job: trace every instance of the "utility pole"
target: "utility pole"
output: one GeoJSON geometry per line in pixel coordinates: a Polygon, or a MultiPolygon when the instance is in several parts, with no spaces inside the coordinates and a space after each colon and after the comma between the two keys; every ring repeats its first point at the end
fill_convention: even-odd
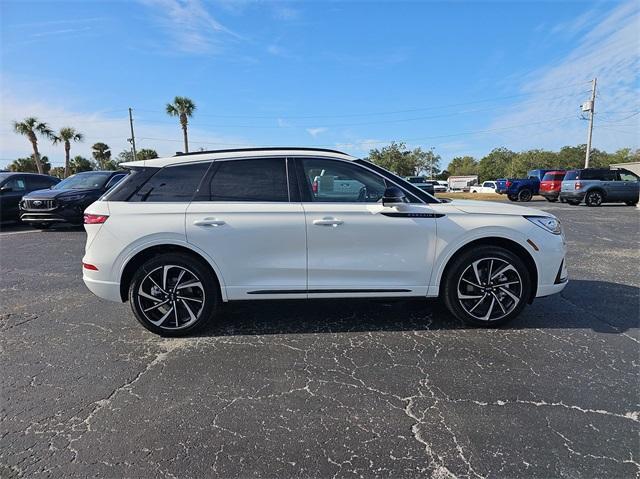
{"type": "Polygon", "coordinates": [[[595,104],[596,90],[597,78],[592,79],[592,86],[591,97],[590,101],[586,102],[582,105],[582,111],[589,111],[589,122],[587,142],[585,160],[585,168],[589,168],[590,153],[591,149],[593,124],[595,104]]]}
{"type": "Polygon", "coordinates": [[[129,108],[129,114],[130,126],[131,136],[128,140],[132,145],[133,161],[136,161],[137,157],[136,151],[135,140],[132,112],[132,108],[129,108]]]}

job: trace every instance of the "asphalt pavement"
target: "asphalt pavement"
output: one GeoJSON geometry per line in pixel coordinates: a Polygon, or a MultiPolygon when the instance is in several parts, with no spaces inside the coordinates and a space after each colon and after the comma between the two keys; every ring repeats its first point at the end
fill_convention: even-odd
{"type": "Polygon", "coordinates": [[[569,244],[568,263],[571,281],[562,294],[537,300],[503,330],[472,329],[455,320],[435,301],[356,301],[350,300],[235,303],[225,306],[217,323],[199,337],[166,340],[148,333],[134,319],[127,305],[98,300],[82,285],[80,265],[85,237],[83,229],[65,228],[42,231],[6,226],[0,233],[0,352],[1,363],[0,476],[103,477],[460,477],[530,477],[607,478],[640,476],[639,316],[640,312],[640,209],[625,206],[581,207],[535,202],[562,219],[569,244]]]}

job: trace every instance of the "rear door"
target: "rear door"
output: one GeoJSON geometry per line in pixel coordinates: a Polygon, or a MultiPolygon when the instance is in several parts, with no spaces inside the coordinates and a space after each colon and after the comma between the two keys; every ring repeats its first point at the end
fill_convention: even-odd
{"type": "Polygon", "coordinates": [[[296,194],[290,194],[287,159],[280,157],[266,158],[223,160],[216,161],[186,213],[186,232],[188,241],[207,253],[217,265],[224,281],[228,299],[289,298],[306,298],[306,236],[304,212],[296,194]]]}
{"type": "Polygon", "coordinates": [[[296,165],[306,219],[308,258],[308,283],[309,297],[366,296],[425,296],[431,272],[436,238],[436,215],[429,206],[412,197],[415,202],[397,208],[383,206],[381,199],[389,182],[375,172],[349,161],[320,158],[298,158],[296,165]],[[313,190],[313,179],[320,174],[336,176],[349,179],[359,185],[358,191],[349,192],[313,190]]]}

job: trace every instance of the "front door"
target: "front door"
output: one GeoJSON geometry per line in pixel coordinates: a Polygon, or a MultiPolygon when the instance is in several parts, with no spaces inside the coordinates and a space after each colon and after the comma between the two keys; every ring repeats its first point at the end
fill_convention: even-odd
{"type": "Polygon", "coordinates": [[[217,265],[225,285],[228,299],[306,298],[306,237],[304,213],[299,201],[290,201],[286,158],[261,158],[216,161],[200,190],[186,210],[186,232],[188,241],[207,253],[217,265]]]}
{"type": "Polygon", "coordinates": [[[429,206],[414,198],[415,202],[396,207],[384,207],[381,200],[385,189],[390,183],[376,173],[350,161],[304,158],[299,158],[297,164],[306,220],[308,259],[308,283],[309,297],[361,296],[426,296],[434,256],[436,235],[436,216],[429,206]]]}

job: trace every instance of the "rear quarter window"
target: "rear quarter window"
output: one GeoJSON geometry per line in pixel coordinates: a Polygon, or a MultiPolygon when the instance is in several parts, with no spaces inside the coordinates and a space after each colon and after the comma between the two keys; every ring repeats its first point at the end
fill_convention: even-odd
{"type": "Polygon", "coordinates": [[[139,202],[190,202],[209,167],[211,163],[199,163],[165,167],[160,170],[139,189],[132,197],[130,201],[139,202]]]}
{"type": "Polygon", "coordinates": [[[575,180],[579,178],[579,172],[574,170],[567,172],[564,177],[564,181],[575,180]]]}

